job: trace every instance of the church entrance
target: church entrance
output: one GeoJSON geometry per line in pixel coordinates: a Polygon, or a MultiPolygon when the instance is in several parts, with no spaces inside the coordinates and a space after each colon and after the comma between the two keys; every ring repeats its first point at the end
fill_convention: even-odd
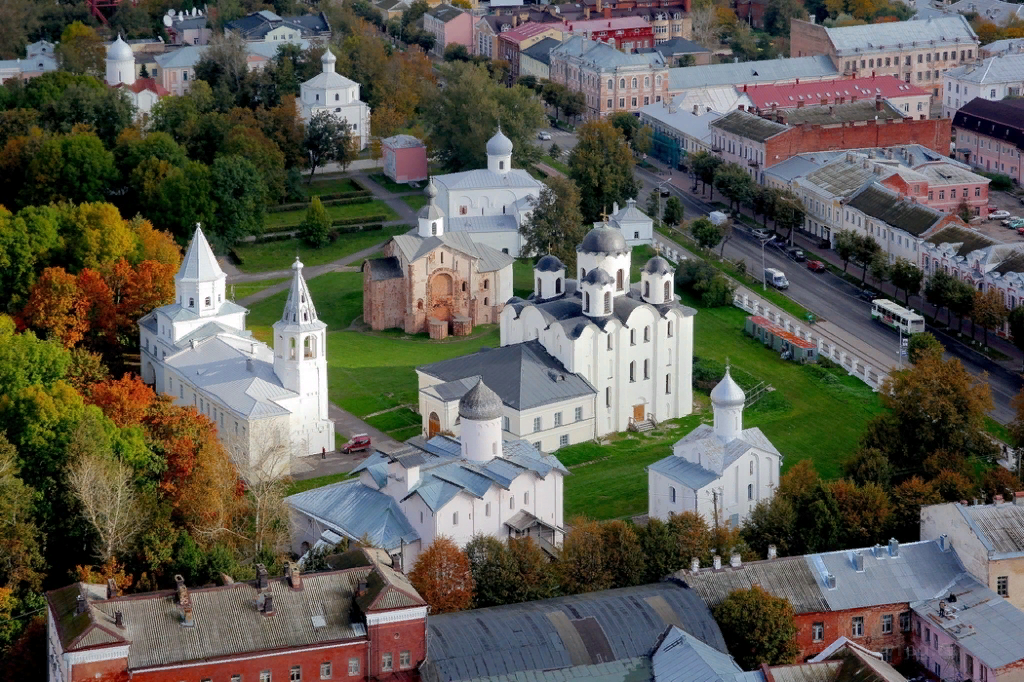
{"type": "Polygon", "coordinates": [[[440,421],[437,413],[433,412],[429,414],[428,423],[428,440],[436,435],[440,432],[440,421]]]}
{"type": "Polygon", "coordinates": [[[452,309],[453,305],[454,285],[452,275],[442,272],[434,275],[429,282],[429,305],[428,316],[444,322],[450,322],[453,314],[452,309]]]}
{"type": "Polygon", "coordinates": [[[643,421],[645,418],[645,404],[638,404],[633,406],[633,418],[637,421],[643,421]]]}

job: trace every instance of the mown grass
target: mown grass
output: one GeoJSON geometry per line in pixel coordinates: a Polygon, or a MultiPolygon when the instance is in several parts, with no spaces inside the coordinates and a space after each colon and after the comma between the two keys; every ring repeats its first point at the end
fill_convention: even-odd
{"type": "Polygon", "coordinates": [[[289,269],[297,254],[306,267],[321,265],[335,261],[367,248],[386,242],[390,237],[408,232],[411,228],[406,225],[385,226],[379,230],[341,234],[336,240],[322,248],[311,247],[300,238],[241,245],[234,248],[244,261],[238,267],[242,272],[255,273],[289,269]]]}
{"type": "Polygon", "coordinates": [[[412,210],[417,211],[427,204],[428,198],[424,195],[412,195],[401,197],[401,201],[408,205],[412,210]]]}
{"type": "Polygon", "coordinates": [[[390,193],[406,193],[416,191],[418,189],[406,184],[396,183],[382,173],[369,175],[370,179],[390,193]]]}
{"type": "Polygon", "coordinates": [[[343,178],[315,179],[311,185],[306,185],[306,192],[307,196],[318,196],[326,194],[331,194],[358,191],[363,189],[355,184],[351,179],[342,177],[343,178]]]}
{"type": "MultiPolygon", "coordinates": [[[[396,220],[398,216],[384,201],[372,200],[364,203],[358,203],[324,206],[331,220],[338,220],[371,216],[383,216],[382,221],[396,220]]],[[[306,208],[288,211],[268,213],[265,220],[265,227],[270,228],[284,226],[299,226],[305,218],[306,208]]]]}
{"type": "MultiPolygon", "coordinates": [[[[338,331],[347,328],[355,318],[362,314],[362,273],[332,272],[308,280],[307,282],[319,319],[328,324],[328,332],[338,331]]],[[[289,292],[282,291],[252,305],[247,320],[247,325],[257,337],[269,343],[272,339],[271,327],[281,316],[289,292]]]]}
{"type": "Polygon", "coordinates": [[[274,278],[270,279],[251,282],[241,282],[229,285],[228,293],[232,296],[232,300],[238,301],[277,284],[287,281],[287,278],[274,278]]]}
{"type": "Polygon", "coordinates": [[[285,489],[284,495],[287,496],[350,479],[349,473],[337,473],[291,482],[285,489]]]}

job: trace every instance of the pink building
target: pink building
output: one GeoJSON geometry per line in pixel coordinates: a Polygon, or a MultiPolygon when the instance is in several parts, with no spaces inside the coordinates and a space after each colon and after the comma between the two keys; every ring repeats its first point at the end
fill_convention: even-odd
{"type": "Polygon", "coordinates": [[[431,51],[438,56],[442,56],[447,45],[454,43],[464,45],[471,53],[474,46],[474,17],[470,13],[448,4],[442,4],[427,11],[423,16],[424,30],[435,36],[435,44],[431,51]]]}
{"type": "Polygon", "coordinates": [[[915,118],[922,119],[928,117],[932,93],[918,86],[906,83],[891,75],[872,75],[867,77],[821,81],[796,80],[792,83],[743,85],[742,90],[759,110],[796,108],[800,106],[819,104],[840,104],[861,99],[874,99],[878,94],[888,100],[902,112],[915,118]]]}
{"type": "Polygon", "coordinates": [[[984,171],[1006,175],[1019,185],[1024,177],[1020,155],[1024,149],[1024,100],[1014,99],[991,101],[979,97],[972,100],[957,111],[953,119],[956,153],[957,157],[984,171]]]}
{"type": "Polygon", "coordinates": [[[898,168],[895,173],[880,183],[906,196],[913,197],[919,202],[945,213],[955,213],[961,202],[966,200],[973,216],[988,217],[989,179],[979,175],[957,164],[940,161],[936,161],[914,166],[912,169],[898,168]]]}
{"type": "Polygon", "coordinates": [[[383,160],[383,170],[385,175],[396,183],[405,183],[426,180],[428,176],[428,164],[425,144],[417,138],[409,135],[401,134],[381,140],[381,148],[383,160]]]}

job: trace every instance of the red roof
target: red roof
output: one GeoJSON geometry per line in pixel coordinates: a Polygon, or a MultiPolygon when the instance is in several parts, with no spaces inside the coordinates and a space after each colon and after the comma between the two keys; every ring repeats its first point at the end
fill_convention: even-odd
{"type": "Polygon", "coordinates": [[[498,39],[509,41],[517,44],[526,39],[533,37],[550,30],[558,28],[558,25],[550,23],[546,24],[530,22],[527,22],[514,29],[500,33],[498,39]]]}
{"type": "Polygon", "coordinates": [[[800,348],[807,349],[815,348],[815,344],[812,343],[795,335],[764,317],[755,315],[748,318],[756,325],[764,329],[774,335],[800,348]]]}
{"type": "Polygon", "coordinates": [[[762,109],[770,109],[773,105],[779,108],[796,108],[800,102],[806,105],[820,104],[823,99],[835,104],[841,97],[848,102],[853,96],[862,99],[879,95],[885,98],[916,96],[927,96],[931,93],[915,85],[909,84],[891,75],[800,83],[755,85],[745,86],[741,89],[752,101],[755,107],[762,109]]]}
{"type": "Polygon", "coordinates": [[[128,89],[137,94],[144,90],[148,90],[153,92],[160,96],[169,95],[171,92],[158,83],[152,78],[137,78],[133,84],[119,84],[114,87],[123,87],[128,89]]]}

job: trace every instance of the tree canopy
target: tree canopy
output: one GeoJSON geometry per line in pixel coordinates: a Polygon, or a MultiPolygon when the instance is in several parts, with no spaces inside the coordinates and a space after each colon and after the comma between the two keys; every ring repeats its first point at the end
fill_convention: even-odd
{"type": "Polygon", "coordinates": [[[610,121],[593,121],[584,124],[577,129],[578,141],[568,158],[569,175],[579,188],[581,195],[581,208],[585,221],[596,222],[611,209],[614,203],[624,204],[627,200],[636,196],[639,186],[633,175],[633,157],[625,137],[610,121]]]}

